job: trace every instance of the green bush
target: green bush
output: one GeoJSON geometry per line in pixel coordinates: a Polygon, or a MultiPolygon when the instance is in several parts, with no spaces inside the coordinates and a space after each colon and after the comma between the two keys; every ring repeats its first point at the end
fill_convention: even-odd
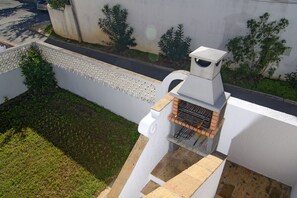
{"type": "Polygon", "coordinates": [[[190,52],[191,38],[187,37],[184,37],[184,32],[183,25],[179,24],[176,31],[175,29],[174,31],[174,27],[169,28],[166,33],[162,35],[158,44],[160,48],[161,52],[160,53],[161,56],[165,56],[167,58],[171,61],[178,62],[185,60],[190,52]]]}
{"type": "Polygon", "coordinates": [[[249,34],[245,36],[240,36],[232,39],[228,42],[227,47],[232,55],[226,63],[228,63],[224,65],[228,66],[232,64],[237,64],[239,70],[246,71],[242,73],[242,76],[239,72],[238,79],[242,78],[247,79],[253,82],[257,82],[266,74],[272,76],[281,59],[281,57],[284,53],[287,48],[285,45],[286,41],[280,39],[279,33],[285,30],[289,23],[287,19],[283,18],[278,21],[273,21],[269,22],[269,14],[265,13],[264,15],[260,16],[258,20],[252,19],[247,21],[247,27],[249,30],[249,34]]]}
{"type": "Polygon", "coordinates": [[[70,5],[70,1],[68,0],[48,0],[49,5],[54,9],[64,8],[65,6],[66,5],[70,5]]]}
{"type": "Polygon", "coordinates": [[[25,80],[24,83],[27,87],[29,91],[31,91],[36,94],[40,93],[44,93],[51,90],[55,88],[57,84],[51,64],[46,61],[42,56],[40,51],[35,47],[31,46],[21,58],[20,67],[22,71],[23,76],[25,76],[25,80]]]}
{"type": "Polygon", "coordinates": [[[114,47],[117,52],[123,51],[129,48],[129,47],[133,47],[137,45],[134,37],[132,37],[133,32],[133,28],[128,25],[126,21],[127,21],[128,12],[126,9],[122,9],[120,5],[118,4],[110,8],[108,4],[107,4],[103,7],[102,11],[105,16],[105,18],[99,18],[99,22],[98,23],[99,27],[103,30],[103,32],[107,34],[110,40],[108,44],[114,47]]]}

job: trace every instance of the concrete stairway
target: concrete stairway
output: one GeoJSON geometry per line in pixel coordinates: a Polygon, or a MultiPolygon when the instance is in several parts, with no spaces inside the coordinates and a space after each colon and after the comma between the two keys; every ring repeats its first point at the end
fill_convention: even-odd
{"type": "Polygon", "coordinates": [[[143,196],[148,194],[160,186],[163,186],[166,182],[182,172],[203,158],[203,157],[193,152],[181,147],[178,148],[178,149],[172,152],[168,152],[157,165],[152,171],[150,176],[150,180],[144,188],[143,188],[142,192],[143,196]]]}

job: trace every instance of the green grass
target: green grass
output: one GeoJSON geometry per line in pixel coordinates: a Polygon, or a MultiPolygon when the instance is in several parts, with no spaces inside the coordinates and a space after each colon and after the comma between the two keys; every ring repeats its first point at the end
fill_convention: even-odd
{"type": "Polygon", "coordinates": [[[235,71],[233,71],[229,69],[223,68],[222,70],[222,74],[223,82],[231,84],[245,88],[273,95],[287,99],[295,101],[297,101],[297,88],[291,86],[288,82],[280,80],[274,79],[270,79],[266,78],[262,79],[256,84],[251,83],[244,80],[239,81],[235,80],[234,76],[236,75],[235,71]]]}
{"type": "Polygon", "coordinates": [[[292,100],[297,101],[297,88],[295,88],[289,85],[289,83],[285,82],[286,81],[267,79],[262,79],[257,85],[255,90],[266,93],[278,96],[283,98],[292,100]]]}
{"type": "Polygon", "coordinates": [[[32,96],[28,93],[15,99],[8,101],[0,106],[0,197],[91,197],[97,194],[105,188],[107,184],[113,180],[120,170],[138,137],[137,128],[135,124],[124,119],[92,103],[70,93],[60,89],[53,93],[45,96],[32,96]]]}

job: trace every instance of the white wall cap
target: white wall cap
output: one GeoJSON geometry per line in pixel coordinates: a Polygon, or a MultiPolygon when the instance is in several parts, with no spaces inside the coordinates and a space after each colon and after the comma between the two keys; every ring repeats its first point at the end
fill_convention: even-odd
{"type": "Polygon", "coordinates": [[[154,134],[157,130],[157,126],[156,121],[160,114],[161,113],[153,110],[149,110],[151,111],[140,121],[138,128],[139,133],[140,133],[145,136],[149,138],[150,136],[150,135],[154,134]]]}
{"type": "Polygon", "coordinates": [[[227,53],[227,52],[220,50],[215,49],[202,46],[198,48],[189,55],[190,57],[200,59],[214,63],[216,63],[220,61],[227,53]]]}

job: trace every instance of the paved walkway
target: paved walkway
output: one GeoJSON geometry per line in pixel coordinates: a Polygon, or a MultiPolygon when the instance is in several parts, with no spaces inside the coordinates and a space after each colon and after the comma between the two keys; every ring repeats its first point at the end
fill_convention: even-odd
{"type": "Polygon", "coordinates": [[[44,40],[47,38],[41,35],[29,30],[29,27],[34,24],[46,21],[49,21],[49,16],[47,12],[37,11],[35,3],[25,3],[21,1],[7,0],[0,0],[0,40],[8,41],[16,44],[20,44],[37,40],[44,40]]]}
{"type": "MultiPolygon", "coordinates": [[[[161,81],[174,70],[146,63],[140,61],[136,61],[131,59],[123,59],[118,56],[105,53],[97,51],[92,49],[86,48],[73,44],[59,41],[55,39],[48,38],[45,42],[54,45],[61,47],[68,50],[72,51],[103,61],[120,67],[161,81]]],[[[247,90],[233,86],[224,84],[225,91],[230,92],[232,96],[241,99],[273,109],[297,116],[297,105],[286,102],[280,98],[273,96],[268,95],[257,92],[247,90]]]]}

